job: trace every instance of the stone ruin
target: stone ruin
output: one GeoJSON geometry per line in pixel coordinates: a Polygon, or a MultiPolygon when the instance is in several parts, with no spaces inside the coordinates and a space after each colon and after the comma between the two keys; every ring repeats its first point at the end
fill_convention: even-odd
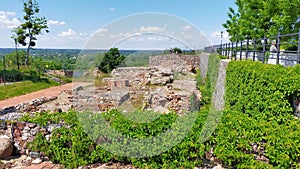
{"type": "Polygon", "coordinates": [[[195,74],[193,70],[199,61],[195,61],[197,57],[185,57],[189,58],[188,62],[184,62],[188,59],[182,60],[179,56],[166,56],[159,56],[150,58],[150,67],[123,67],[113,70],[111,78],[104,78],[102,86],[91,87],[88,89],[74,93],[75,106],[80,111],[88,110],[93,111],[105,111],[111,109],[117,109],[123,112],[130,112],[138,109],[151,110],[162,113],[168,113],[171,111],[175,111],[178,115],[183,115],[193,109],[192,104],[197,106],[201,98],[201,94],[198,88],[195,79],[195,74]],[[163,66],[157,66],[160,61],[163,66]]]}
{"type": "MultiPolygon", "coordinates": [[[[41,98],[4,109],[0,111],[0,118],[9,120],[19,118],[26,112],[46,112],[44,111],[57,112],[67,111],[73,109],[80,111],[85,111],[87,110],[95,112],[104,111],[115,108],[125,112],[133,111],[137,109],[152,110],[163,113],[167,113],[170,111],[174,111],[181,115],[191,110],[191,98],[196,103],[200,101],[201,95],[195,80],[195,76],[192,72],[192,68],[199,63],[199,57],[195,56],[188,56],[173,54],[164,56],[154,56],[150,58],[150,63],[149,67],[123,67],[113,70],[112,77],[103,79],[103,85],[97,86],[92,86],[85,88],[78,88],[71,91],[63,91],[58,97],[50,98],[41,98]]],[[[88,72],[96,77],[103,75],[99,71],[88,72]]]]}
{"type": "Polygon", "coordinates": [[[149,58],[149,67],[167,67],[172,69],[175,71],[180,71],[178,72],[187,71],[193,71],[200,66],[200,56],[196,55],[192,55],[174,54],[169,54],[167,55],[163,55],[153,56],[149,58]]]}

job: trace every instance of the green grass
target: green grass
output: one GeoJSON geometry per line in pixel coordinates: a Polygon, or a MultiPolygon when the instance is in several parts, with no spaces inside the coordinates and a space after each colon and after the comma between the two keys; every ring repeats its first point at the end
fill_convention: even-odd
{"type": "Polygon", "coordinates": [[[52,81],[48,79],[40,79],[42,80],[34,81],[28,81],[18,82],[13,84],[2,86],[0,86],[0,100],[3,100],[17,96],[18,96],[34,92],[39,90],[48,88],[50,87],[60,85],[56,82],[52,81]]]}

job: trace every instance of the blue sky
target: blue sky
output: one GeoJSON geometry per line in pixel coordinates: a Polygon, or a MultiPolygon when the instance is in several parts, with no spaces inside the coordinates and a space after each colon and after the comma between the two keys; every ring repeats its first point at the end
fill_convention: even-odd
{"type": "MultiPolygon", "coordinates": [[[[40,16],[45,16],[48,21],[50,33],[38,36],[37,48],[73,48],[82,49],[97,32],[109,32],[110,25],[119,21],[123,18],[134,14],[148,12],[169,14],[172,16],[176,16],[184,20],[183,22],[190,23],[185,26],[187,29],[191,25],[199,30],[211,43],[216,44],[220,42],[220,31],[224,31],[222,24],[227,20],[228,7],[235,7],[234,0],[210,0],[206,1],[196,0],[153,0],[149,1],[143,0],[84,0],[38,0],[40,8],[40,16]]],[[[21,21],[23,13],[23,0],[0,0],[1,4],[0,9],[0,48],[14,47],[13,41],[10,37],[12,28],[17,26],[21,21]]],[[[151,22],[153,25],[143,25],[143,18],[134,22],[141,22],[135,30],[154,30],[162,32],[166,32],[171,30],[167,30],[161,31],[167,27],[170,28],[170,25],[155,25],[160,21],[151,22]]],[[[137,39],[132,38],[126,41],[127,45],[123,45],[126,48],[134,48],[134,46],[128,44],[137,39]]],[[[114,26],[125,27],[131,22],[123,22],[123,25],[114,24],[114,26]]],[[[130,32],[118,32],[119,35],[127,36],[130,32]]],[[[229,38],[225,33],[222,40],[225,41],[229,38]]],[[[156,45],[159,45],[157,37],[156,39],[156,45]]],[[[185,29],[178,27],[178,30],[185,29]]],[[[115,36],[110,33],[110,37],[115,36]]],[[[161,19],[158,16],[156,20],[161,19]]],[[[142,42],[148,45],[146,41],[142,42]]],[[[154,45],[153,48],[157,47],[154,45]]]]}

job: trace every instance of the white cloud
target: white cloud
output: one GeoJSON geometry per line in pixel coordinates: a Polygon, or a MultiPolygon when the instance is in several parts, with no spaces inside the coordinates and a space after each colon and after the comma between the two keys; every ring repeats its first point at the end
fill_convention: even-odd
{"type": "Polygon", "coordinates": [[[159,33],[166,32],[166,27],[162,27],[150,26],[146,27],[142,26],[139,30],[139,32],[152,32],[159,33]]]}
{"type": "Polygon", "coordinates": [[[63,37],[68,37],[77,35],[77,34],[74,30],[70,29],[66,30],[68,31],[62,31],[62,32],[58,34],[58,36],[63,37]]]}
{"type": "Polygon", "coordinates": [[[110,8],[111,13],[112,12],[116,11],[116,9],[114,8],[110,8]]]}
{"type": "Polygon", "coordinates": [[[108,33],[108,29],[102,28],[100,29],[99,29],[92,34],[102,35],[106,35],[104,34],[108,33]]]}
{"type": "Polygon", "coordinates": [[[89,38],[91,34],[90,33],[86,33],[78,32],[72,29],[68,29],[66,30],[61,32],[57,34],[53,34],[53,32],[51,32],[40,37],[39,38],[39,42],[37,47],[42,46],[47,46],[47,48],[68,48],[73,49],[77,48],[79,49],[83,47],[84,47],[84,45],[89,38]]]}
{"type": "Polygon", "coordinates": [[[191,29],[192,31],[192,29],[191,25],[188,25],[182,28],[183,33],[184,32],[189,32],[191,29]]]}
{"type": "Polygon", "coordinates": [[[51,26],[56,26],[59,25],[57,26],[61,25],[65,25],[65,22],[60,21],[48,20],[48,25],[51,26]]]}
{"type": "Polygon", "coordinates": [[[86,33],[78,33],[75,31],[71,29],[66,30],[68,31],[62,31],[62,32],[58,34],[58,39],[62,39],[60,40],[65,41],[71,40],[71,41],[75,40],[84,41],[88,40],[88,39],[90,36],[90,34],[86,33]]]}
{"type": "Polygon", "coordinates": [[[19,19],[17,18],[17,14],[13,12],[0,11],[0,28],[9,28],[9,29],[17,27],[20,23],[19,19]]]}
{"type": "Polygon", "coordinates": [[[173,27],[163,26],[158,26],[140,25],[139,27],[127,29],[124,32],[123,29],[111,29],[108,27],[100,29],[96,31],[92,34],[92,39],[88,43],[87,48],[99,48],[104,49],[109,48],[117,44],[121,44],[121,47],[140,48],[144,49],[147,47],[151,48],[153,47],[157,48],[160,46],[162,48],[178,46],[184,47],[197,48],[202,49],[203,47],[211,44],[207,39],[203,31],[200,32],[194,29],[194,27],[188,24],[178,26],[179,30],[173,27]]]}

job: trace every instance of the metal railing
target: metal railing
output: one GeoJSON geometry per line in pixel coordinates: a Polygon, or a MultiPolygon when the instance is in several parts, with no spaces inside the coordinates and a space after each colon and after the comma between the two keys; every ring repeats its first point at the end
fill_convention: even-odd
{"type": "Polygon", "coordinates": [[[282,35],[278,32],[277,36],[269,37],[265,37],[261,39],[251,39],[245,38],[246,40],[235,42],[224,43],[222,44],[210,46],[205,48],[205,52],[210,53],[218,53],[221,55],[233,60],[243,60],[250,59],[254,61],[262,61],[263,63],[276,64],[280,64],[286,66],[292,66],[300,63],[300,28],[298,33],[286,34],[282,35]],[[270,51],[272,43],[275,47],[276,51],[270,51]]]}

